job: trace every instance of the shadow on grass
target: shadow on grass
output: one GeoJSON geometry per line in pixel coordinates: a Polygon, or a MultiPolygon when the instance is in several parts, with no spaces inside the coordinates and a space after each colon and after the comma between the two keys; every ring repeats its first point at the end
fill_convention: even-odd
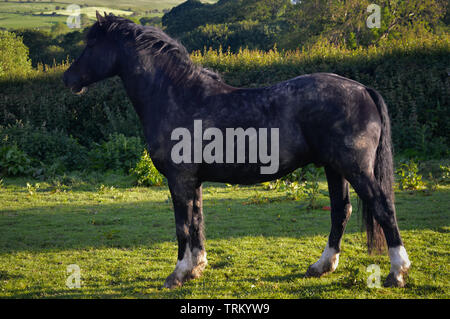
{"type": "MultiPolygon", "coordinates": [[[[69,199],[67,203],[27,208],[0,211],[0,251],[6,252],[17,251],[62,250],[74,248],[78,249],[98,247],[147,247],[152,244],[170,241],[175,243],[175,231],[172,207],[168,200],[154,200],[110,203],[72,204],[69,199]]],[[[207,239],[230,239],[249,236],[302,238],[316,235],[328,236],[330,228],[330,212],[323,210],[307,211],[299,208],[299,202],[278,200],[258,205],[244,205],[245,198],[225,198],[204,200],[206,232],[207,239]]],[[[401,230],[420,230],[431,229],[448,234],[448,193],[441,191],[430,197],[411,197],[407,195],[398,196],[400,204],[396,210],[401,230]]],[[[359,233],[361,223],[358,216],[353,216],[345,233],[359,233]]]]}
{"type": "MultiPolygon", "coordinates": [[[[14,299],[41,298],[64,298],[68,299],[91,298],[105,298],[109,299],[130,297],[144,299],[181,299],[192,298],[192,294],[200,292],[206,295],[210,293],[220,296],[222,293],[218,287],[211,287],[211,290],[187,285],[173,290],[169,290],[161,287],[163,281],[157,280],[151,281],[147,280],[143,282],[121,284],[116,287],[84,287],[80,289],[72,289],[64,288],[47,290],[39,287],[35,288],[17,289],[9,291],[14,297],[9,297],[14,299]]],[[[306,299],[326,298],[335,293],[342,293],[342,289],[358,289],[358,295],[365,291],[370,296],[373,291],[363,285],[353,286],[345,286],[339,281],[332,282],[314,282],[306,283],[288,288],[285,292],[289,292],[292,297],[306,299]]],[[[446,291],[444,288],[430,285],[414,285],[408,284],[404,289],[407,293],[402,297],[425,298],[431,294],[435,295],[440,294],[445,295],[446,291]]],[[[233,297],[239,298],[239,292],[234,292],[233,297]]],[[[374,298],[378,298],[381,296],[375,293],[374,298]]],[[[354,298],[355,296],[350,295],[346,298],[354,298]]],[[[394,288],[383,288],[389,291],[394,288]]]]}

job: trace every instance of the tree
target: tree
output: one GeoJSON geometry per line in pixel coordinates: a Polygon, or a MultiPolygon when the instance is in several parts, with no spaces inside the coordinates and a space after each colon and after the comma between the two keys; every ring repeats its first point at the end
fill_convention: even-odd
{"type": "Polygon", "coordinates": [[[68,31],[69,29],[66,23],[60,22],[56,22],[51,28],[51,32],[53,35],[57,35],[62,34],[68,31]]]}
{"type": "Polygon", "coordinates": [[[25,74],[31,71],[31,62],[28,56],[28,49],[23,43],[22,38],[11,32],[5,31],[0,31],[0,78],[8,76],[21,75],[25,74]]]}
{"type": "Polygon", "coordinates": [[[236,40],[231,41],[237,45],[245,46],[247,41],[252,44],[256,42],[260,35],[267,32],[261,32],[264,28],[277,31],[276,36],[262,37],[260,48],[267,48],[267,41],[273,41],[271,47],[277,42],[279,48],[293,49],[303,46],[313,44],[320,39],[324,39],[333,44],[345,45],[349,48],[355,48],[375,44],[384,38],[399,38],[410,32],[421,33],[439,29],[448,30],[448,8],[446,8],[446,0],[410,0],[406,1],[392,0],[380,0],[376,2],[381,8],[381,27],[371,28],[365,23],[370,13],[366,11],[373,0],[302,0],[293,5],[290,0],[220,0],[213,4],[206,4],[196,0],[189,0],[174,8],[162,17],[162,25],[169,34],[177,38],[186,39],[191,44],[197,43],[193,47],[199,50],[198,43],[199,39],[205,40],[208,44],[229,43],[230,37],[236,40]],[[250,22],[255,33],[249,38],[249,31],[243,27],[245,22],[250,22]],[[226,27],[233,26],[233,34],[225,32],[226,27]],[[254,22],[260,24],[255,27],[254,22]],[[207,38],[210,33],[211,39],[207,38]],[[193,38],[198,35],[198,39],[193,38]]]}

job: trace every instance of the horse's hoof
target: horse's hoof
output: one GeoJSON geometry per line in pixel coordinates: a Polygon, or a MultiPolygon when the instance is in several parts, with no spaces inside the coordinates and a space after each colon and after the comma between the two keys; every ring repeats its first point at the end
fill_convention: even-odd
{"type": "Polygon", "coordinates": [[[314,264],[309,266],[305,274],[305,277],[314,277],[318,278],[321,277],[324,273],[319,271],[319,270],[314,267],[314,264]]]}
{"type": "Polygon", "coordinates": [[[186,279],[190,280],[200,278],[203,273],[204,269],[206,268],[207,264],[206,256],[204,256],[204,257],[198,260],[197,259],[197,264],[192,270],[187,277],[189,277],[186,279]]]}
{"type": "Polygon", "coordinates": [[[396,287],[401,288],[405,287],[406,283],[404,279],[404,277],[402,273],[398,275],[395,275],[392,271],[387,277],[384,283],[384,287],[396,287]]]}
{"type": "Polygon", "coordinates": [[[166,278],[164,285],[164,288],[172,289],[177,288],[182,286],[183,282],[179,280],[174,272],[166,278]]]}

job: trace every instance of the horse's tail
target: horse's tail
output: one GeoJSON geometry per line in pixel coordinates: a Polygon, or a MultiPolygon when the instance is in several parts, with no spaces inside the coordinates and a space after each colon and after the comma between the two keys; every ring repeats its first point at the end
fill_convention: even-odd
{"type": "MultiPolygon", "coordinates": [[[[374,169],[374,175],[379,185],[387,198],[388,201],[394,201],[394,194],[393,190],[394,178],[393,155],[391,136],[391,129],[387,106],[381,95],[375,90],[371,88],[367,88],[367,90],[377,107],[381,120],[381,133],[379,143],[377,148],[374,169]]],[[[368,205],[363,201],[362,205],[363,217],[366,227],[367,237],[367,241],[369,253],[375,252],[379,253],[383,252],[385,245],[385,239],[383,231],[380,225],[375,220],[373,216],[372,211],[368,209],[368,205]]]]}

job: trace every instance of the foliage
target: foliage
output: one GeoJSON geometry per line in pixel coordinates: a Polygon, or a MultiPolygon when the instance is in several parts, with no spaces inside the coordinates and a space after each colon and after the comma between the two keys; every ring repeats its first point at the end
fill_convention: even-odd
{"type": "Polygon", "coordinates": [[[9,146],[0,146],[0,174],[7,176],[13,176],[26,175],[30,174],[32,170],[31,161],[25,152],[24,152],[17,147],[17,145],[13,145],[9,146]]]}
{"type": "Polygon", "coordinates": [[[137,163],[135,167],[130,170],[131,174],[136,177],[138,185],[143,186],[160,186],[164,184],[165,180],[164,176],[157,170],[152,161],[147,151],[148,150],[144,150],[140,159],[137,163]]]}
{"type": "Polygon", "coordinates": [[[323,178],[323,170],[312,165],[309,165],[296,170],[280,179],[274,180],[276,181],[262,183],[265,189],[274,190],[285,193],[286,200],[303,200],[307,202],[307,209],[315,209],[319,208],[318,202],[318,196],[324,193],[319,190],[319,181],[322,176],[323,178]]]}
{"type": "Polygon", "coordinates": [[[138,137],[127,137],[122,134],[111,134],[106,141],[100,144],[94,144],[94,147],[90,150],[88,155],[90,162],[90,168],[103,171],[108,170],[121,170],[127,172],[136,165],[140,157],[142,150],[144,147],[142,140],[138,137]]]}
{"type": "Polygon", "coordinates": [[[305,188],[305,192],[307,196],[308,204],[308,209],[315,209],[319,208],[318,202],[317,202],[319,194],[320,194],[319,187],[319,179],[321,175],[321,171],[318,169],[314,169],[316,170],[307,170],[305,175],[306,183],[305,188]]]}
{"type": "Polygon", "coordinates": [[[40,188],[40,183],[36,183],[32,184],[28,182],[26,184],[27,190],[29,195],[35,195],[36,193],[40,188]]]}
{"type": "Polygon", "coordinates": [[[35,29],[20,29],[13,31],[18,35],[22,37],[25,45],[29,48],[30,54],[30,58],[34,67],[38,66],[38,64],[50,65],[59,64],[67,59],[67,57],[76,58],[81,52],[85,44],[84,37],[85,30],[79,30],[68,32],[62,32],[60,28],[67,28],[66,24],[62,23],[54,24],[54,28],[52,31],[35,29]]]}
{"type": "Polygon", "coordinates": [[[51,28],[51,33],[55,35],[58,35],[63,34],[68,32],[69,28],[66,23],[60,22],[56,22],[51,28]]]}
{"type": "Polygon", "coordinates": [[[397,173],[400,178],[399,185],[400,190],[417,190],[423,188],[425,184],[422,180],[422,175],[418,174],[419,170],[418,164],[413,160],[401,164],[399,168],[397,169],[397,173]]]}
{"type": "Polygon", "coordinates": [[[297,201],[305,199],[306,195],[306,182],[298,182],[286,183],[286,181],[282,181],[282,182],[285,186],[278,189],[281,190],[285,189],[285,194],[287,199],[291,200],[295,200],[297,201]]]}
{"type": "Polygon", "coordinates": [[[10,77],[18,75],[24,75],[28,74],[31,70],[31,62],[28,56],[28,49],[23,43],[21,37],[13,33],[6,31],[0,30],[0,78],[10,77]]]}
{"type": "Polygon", "coordinates": [[[95,89],[90,90],[81,97],[74,95],[65,87],[61,80],[62,72],[68,67],[67,63],[58,66],[39,68],[25,78],[0,82],[0,113],[5,116],[0,117],[0,126],[14,125],[18,120],[37,128],[45,126],[48,131],[57,130],[75,139],[82,145],[88,147],[94,142],[100,142],[107,139],[112,133],[121,133],[127,136],[136,136],[142,138],[143,134],[139,120],[127,96],[119,79],[115,78],[96,84],[95,89]]]}
{"type": "Polygon", "coordinates": [[[407,31],[420,32],[432,30],[437,33],[449,31],[446,22],[446,2],[442,0],[423,0],[401,1],[382,0],[377,2],[381,9],[381,28],[367,28],[366,21],[370,15],[366,10],[372,2],[368,0],[350,0],[346,1],[326,0],[303,0],[294,5],[288,0],[239,0],[231,1],[223,0],[213,4],[202,4],[199,0],[185,2],[174,8],[162,17],[162,24],[170,35],[180,38],[189,49],[202,49],[205,45],[214,49],[230,47],[232,52],[236,52],[241,47],[268,49],[276,44],[282,49],[294,49],[316,43],[318,39],[323,38],[336,45],[344,45],[351,49],[378,43],[384,39],[401,39],[407,31]],[[241,27],[252,20],[252,28],[241,27]],[[202,42],[197,39],[207,40],[202,42]]]}
{"type": "Polygon", "coordinates": [[[371,13],[366,10],[372,2],[368,0],[333,1],[323,0],[306,0],[295,6],[290,6],[285,16],[291,27],[290,32],[283,35],[279,45],[288,48],[295,48],[300,43],[314,43],[318,37],[327,38],[331,43],[345,45],[351,49],[361,45],[366,46],[377,43],[386,39],[395,39],[402,38],[407,31],[416,30],[438,30],[441,25],[446,12],[445,1],[437,0],[426,1],[422,0],[400,1],[381,0],[376,3],[381,8],[381,23],[380,28],[367,28],[366,21],[371,13]]]}
{"type": "Polygon", "coordinates": [[[17,145],[21,150],[25,150],[27,155],[35,162],[36,166],[51,165],[58,163],[61,165],[60,170],[79,170],[84,168],[86,164],[86,158],[87,152],[85,147],[81,145],[73,138],[64,134],[64,133],[57,129],[50,131],[44,126],[36,128],[27,123],[18,122],[12,125],[0,126],[0,145],[17,145]]]}
{"type": "Polygon", "coordinates": [[[441,179],[443,183],[450,183],[450,166],[442,165],[440,165],[441,173],[441,179]]]}
{"type": "Polygon", "coordinates": [[[219,24],[208,24],[201,26],[190,32],[184,33],[180,38],[181,42],[185,45],[188,50],[192,50],[206,48],[214,48],[218,49],[225,48],[231,48],[231,51],[238,51],[240,47],[245,47],[251,49],[259,49],[268,50],[274,47],[276,37],[283,31],[283,24],[277,23],[261,24],[260,22],[252,20],[243,20],[238,22],[219,24]]]}
{"type": "Polygon", "coordinates": [[[155,17],[143,17],[139,19],[139,23],[142,25],[146,26],[147,25],[153,26],[161,28],[162,26],[162,18],[157,16],[155,17]]]}

